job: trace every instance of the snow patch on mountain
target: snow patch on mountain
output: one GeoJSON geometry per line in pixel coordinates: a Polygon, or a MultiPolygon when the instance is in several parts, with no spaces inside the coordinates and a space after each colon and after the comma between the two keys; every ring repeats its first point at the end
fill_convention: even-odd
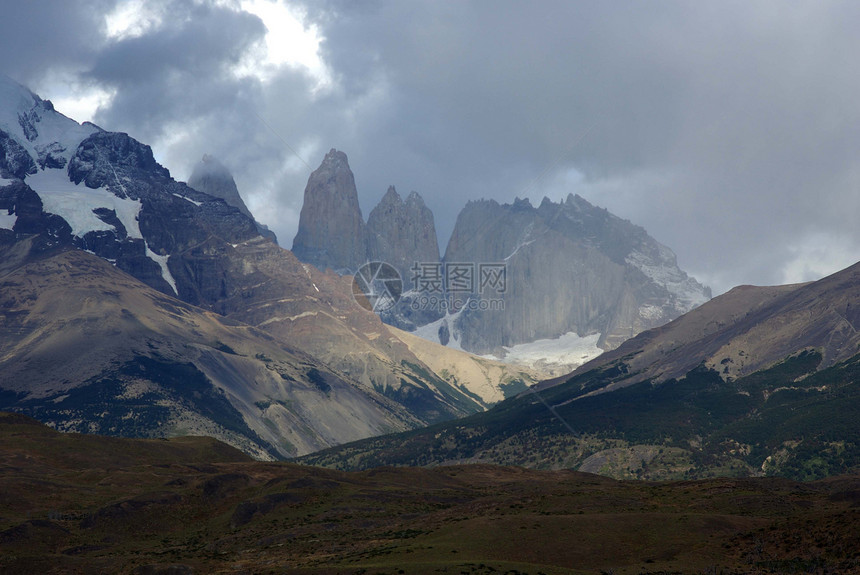
{"type": "Polygon", "coordinates": [[[460,343],[460,332],[457,326],[457,322],[467,306],[463,306],[456,313],[449,313],[443,317],[435,321],[418,328],[412,333],[426,340],[443,345],[440,340],[439,333],[443,325],[447,325],[449,331],[450,337],[446,347],[460,351],[464,351],[460,343]]]}
{"type": "Polygon", "coordinates": [[[506,262],[512,258],[518,253],[520,249],[531,244],[535,241],[533,238],[532,240],[524,241],[518,244],[512,252],[507,256],[504,259],[506,262]]]}
{"type": "MultiPolygon", "coordinates": [[[[684,313],[710,300],[709,290],[678,268],[675,254],[666,246],[658,243],[658,253],[656,257],[636,250],[632,251],[626,256],[625,261],[639,270],[654,282],[665,287],[675,299],[675,307],[680,313],[684,313]]],[[[647,310],[640,309],[640,313],[647,314],[647,310]]]]}
{"type": "Polygon", "coordinates": [[[175,279],[170,272],[167,262],[170,256],[166,255],[159,255],[152,251],[149,246],[145,243],[145,252],[148,257],[160,266],[162,276],[166,282],[170,285],[176,295],[178,296],[178,291],[175,279]]]}
{"type": "Polygon", "coordinates": [[[7,213],[7,210],[2,210],[0,213],[0,229],[12,230],[17,220],[17,215],[11,215],[7,213]]]}
{"type": "Polygon", "coordinates": [[[185,196],[181,195],[177,193],[173,193],[173,195],[177,197],[185,200],[193,204],[198,207],[202,206],[202,202],[199,202],[185,196]]]}
{"type": "Polygon", "coordinates": [[[552,375],[568,373],[597,357],[604,352],[596,345],[600,338],[600,334],[595,334],[582,337],[574,332],[569,332],[557,338],[549,339],[541,339],[531,342],[503,348],[505,352],[503,358],[492,355],[483,356],[490,359],[527,367],[531,369],[552,375]]]}
{"type": "Polygon", "coordinates": [[[526,226],[519,241],[516,246],[510,254],[504,258],[504,261],[508,261],[518,253],[520,249],[529,245],[535,242],[537,238],[531,238],[534,228],[534,221],[526,226]]]}
{"type": "MultiPolygon", "coordinates": [[[[75,184],[69,180],[65,170],[45,169],[27,177],[25,181],[40,197],[45,211],[62,217],[71,227],[73,236],[82,237],[93,231],[113,231],[115,227],[96,216],[95,209],[103,208],[114,211],[125,230],[129,239],[144,240],[139,225],[139,215],[142,208],[142,201],[118,197],[104,188],[92,189],[83,184],[75,184]]],[[[161,267],[161,275],[178,296],[176,282],[167,265],[168,255],[158,255],[146,245],[146,255],[161,267]]],[[[3,221],[8,224],[8,219],[3,221]]]]}
{"type": "Polygon", "coordinates": [[[40,197],[45,211],[58,215],[68,222],[72,229],[73,236],[82,237],[92,231],[111,231],[115,227],[101,220],[92,210],[104,208],[116,211],[117,217],[126,229],[129,237],[135,239],[142,239],[138,221],[141,204],[140,200],[120,199],[105,188],[92,189],[82,184],[75,184],[69,180],[65,170],[53,170],[47,169],[28,176],[25,181],[40,197]]]}
{"type": "Polygon", "coordinates": [[[69,161],[80,143],[87,137],[102,129],[90,123],[80,124],[54,110],[50,101],[44,101],[29,90],[0,73],[0,128],[15,139],[41,167],[63,167],[69,161]]]}

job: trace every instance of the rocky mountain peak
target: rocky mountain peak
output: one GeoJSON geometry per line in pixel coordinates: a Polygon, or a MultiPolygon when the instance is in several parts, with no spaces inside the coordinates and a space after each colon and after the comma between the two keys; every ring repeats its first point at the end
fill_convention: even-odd
{"type": "MultiPolygon", "coordinates": [[[[250,219],[254,218],[241,196],[232,174],[228,168],[212,155],[204,154],[202,160],[196,164],[187,183],[189,187],[206,194],[224,200],[228,205],[236,208],[244,215],[250,219]]],[[[276,235],[264,225],[254,220],[258,231],[263,236],[277,243],[276,235]]]]}
{"type": "Polygon", "coordinates": [[[406,202],[407,206],[414,206],[420,208],[425,206],[423,198],[416,191],[412,191],[407,197],[406,202]]]}
{"type": "Polygon", "coordinates": [[[0,209],[6,209],[0,231],[6,236],[28,233],[38,235],[38,246],[79,248],[97,255],[165,294],[178,295],[197,305],[211,305],[225,288],[202,245],[215,240],[234,244],[257,236],[253,221],[236,208],[174,180],[167,169],[157,163],[151,148],[124,133],[108,132],[90,123],[79,124],[54,110],[53,105],[5,77],[0,80],[0,178],[0,209]]]}
{"type": "Polygon", "coordinates": [[[25,118],[32,110],[40,108],[48,108],[53,112],[53,105],[49,102],[44,101],[27,88],[19,84],[4,74],[0,74],[0,103],[2,110],[2,118],[0,118],[0,129],[7,130],[16,123],[20,124],[19,118],[25,118]]]}
{"type": "MultiPolygon", "coordinates": [[[[368,226],[372,219],[376,220],[383,214],[398,210],[421,217],[423,210],[428,209],[423,199],[419,193],[415,191],[410,192],[404,201],[397,191],[395,186],[390,185],[386,193],[368,217],[368,226]]],[[[430,215],[432,219],[432,212],[430,215]]]]}
{"type": "Polygon", "coordinates": [[[569,193],[564,203],[567,205],[575,206],[579,206],[585,208],[590,208],[594,207],[593,205],[578,194],[569,193]]]}
{"type": "Polygon", "coordinates": [[[367,221],[368,241],[368,256],[373,259],[387,262],[397,268],[407,287],[411,286],[410,269],[415,262],[439,263],[439,252],[433,215],[419,194],[413,190],[405,203],[392,185],[378,204],[371,212],[367,221]]]}
{"type": "Polygon", "coordinates": [[[391,185],[388,189],[386,193],[380,201],[377,207],[382,206],[387,206],[402,205],[403,201],[400,195],[396,190],[395,186],[391,185]]]}
{"type": "Polygon", "coordinates": [[[349,270],[354,271],[366,260],[366,231],[358,200],[354,176],[349,166],[346,154],[332,148],[324,158],[320,166],[311,175],[306,186],[297,235],[294,239],[292,251],[301,261],[310,263],[321,269],[349,270]]]}
{"type": "Polygon", "coordinates": [[[648,235],[644,229],[591,204],[580,196],[571,194],[560,204],[544,198],[537,209],[528,200],[518,198],[511,204],[500,205],[489,202],[470,202],[459,215],[445,254],[445,262],[505,262],[508,289],[497,297],[504,301],[503,311],[478,311],[469,309],[457,318],[454,328],[462,348],[478,353],[503,353],[503,348],[574,333],[580,337],[600,334],[599,344],[602,349],[611,349],[642,330],[663,324],[709,299],[710,291],[678,268],[674,253],[648,235]]]}
{"type": "Polygon", "coordinates": [[[94,189],[105,187],[119,197],[137,199],[145,195],[144,188],[124,185],[121,175],[130,180],[150,180],[154,185],[146,187],[150,189],[156,188],[161,193],[160,186],[171,179],[169,171],[155,161],[151,147],[137,141],[125,133],[97,132],[88,137],[79,144],[68,166],[69,177],[74,184],[84,183],[87,187],[94,189]]]}
{"type": "MultiPolygon", "coordinates": [[[[332,149],[309,179],[293,252],[303,261],[322,267],[354,271],[363,261],[384,261],[397,268],[403,280],[404,295],[398,308],[383,312],[383,320],[399,327],[443,334],[445,326],[458,347],[477,353],[497,353],[508,347],[562,337],[589,337],[603,349],[611,349],[642,330],[664,323],[709,299],[710,291],[679,269],[673,252],[649,236],[646,231],[573,193],[557,203],[545,197],[536,208],[528,198],[518,198],[506,205],[491,199],[469,201],[458,216],[444,256],[440,259],[433,215],[419,194],[413,191],[404,200],[392,185],[363,224],[354,181],[344,153],[332,149]],[[506,289],[486,311],[467,309],[453,317],[444,318],[445,311],[421,309],[420,315],[404,311],[403,302],[414,296],[413,271],[416,261],[429,264],[461,263],[505,265],[506,289]]],[[[478,301],[484,296],[474,292],[464,296],[478,301]]]]}
{"type": "Polygon", "coordinates": [[[88,122],[82,125],[55,111],[52,102],[40,98],[30,90],[0,73],[0,177],[23,179],[28,175],[34,175],[39,169],[56,169],[65,168],[80,142],[89,136],[104,131],[97,126],[88,122]]]}
{"type": "Polygon", "coordinates": [[[516,210],[529,210],[534,208],[528,198],[522,198],[516,197],[511,207],[516,210]]]}
{"type": "Polygon", "coordinates": [[[227,167],[214,156],[207,153],[203,155],[201,160],[195,167],[189,180],[189,185],[192,180],[199,179],[203,177],[209,177],[227,179],[233,179],[231,172],[227,167]]]}
{"type": "Polygon", "coordinates": [[[352,174],[348,161],[348,157],[345,153],[332,147],[324,157],[317,171],[320,176],[325,175],[329,177],[337,177],[338,174],[348,174],[351,178],[352,174]]]}
{"type": "Polygon", "coordinates": [[[230,205],[237,208],[248,217],[252,216],[239,192],[234,179],[229,169],[213,156],[205,154],[200,162],[196,164],[187,183],[190,187],[207,194],[224,200],[230,205]]]}
{"type": "Polygon", "coordinates": [[[546,196],[544,196],[541,202],[538,207],[538,209],[544,209],[548,207],[553,205],[553,202],[546,196]]]}

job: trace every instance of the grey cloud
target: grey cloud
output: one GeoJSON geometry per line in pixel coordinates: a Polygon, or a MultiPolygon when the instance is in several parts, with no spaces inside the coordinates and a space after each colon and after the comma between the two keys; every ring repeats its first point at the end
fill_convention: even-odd
{"type": "MultiPolygon", "coordinates": [[[[856,5],[784,3],[540,3],[425,3],[417,9],[392,1],[372,11],[329,17],[335,9],[317,16],[327,27],[326,55],[345,74],[385,77],[398,98],[388,111],[389,135],[405,146],[399,156],[417,155],[441,171],[435,176],[405,185],[433,184],[439,196],[428,201],[448,222],[465,197],[494,196],[509,199],[524,187],[535,200],[543,194],[542,183],[529,187],[530,179],[561,158],[559,168],[575,167],[586,175],[584,195],[641,224],[677,251],[684,267],[718,279],[718,292],[735,283],[775,283],[783,279],[787,245],[820,230],[844,229],[846,239],[860,246],[860,237],[848,220],[858,204],[851,181],[857,169],[859,80],[850,61],[860,46],[853,30],[859,16],[856,5]],[[605,179],[625,178],[628,188],[609,196],[591,195],[605,179]],[[664,175],[662,188],[636,178],[639,173],[664,175]]],[[[361,78],[343,83],[360,90],[361,78]]]]}
{"type": "MultiPolygon", "coordinates": [[[[419,190],[435,213],[443,251],[459,208],[470,198],[490,197],[509,202],[516,196],[560,198],[573,191],[642,226],[677,252],[682,266],[721,291],[740,283],[775,283],[822,274],[821,252],[833,240],[832,266],[860,256],[860,232],[854,221],[860,210],[860,107],[860,82],[853,61],[860,50],[860,6],[848,3],[740,2],[546,2],[327,1],[302,4],[324,37],[322,52],[335,83],[314,93],[315,80],[301,69],[281,68],[269,82],[236,78],[228,69],[263,36],[262,23],[253,16],[199,2],[164,0],[158,7],[171,12],[164,25],[138,38],[109,43],[102,38],[96,12],[81,2],[47,18],[55,29],[65,17],[78,31],[57,30],[56,41],[43,34],[46,48],[22,55],[12,71],[61,63],[84,70],[83,78],[116,88],[116,99],[96,119],[108,129],[123,130],[154,146],[159,157],[181,178],[205,152],[216,154],[233,172],[249,204],[289,247],[308,171],[287,146],[294,147],[313,168],[331,146],[346,151],[354,171],[365,216],[392,183],[402,191],[419,190]],[[583,175],[577,182],[561,177],[573,169],[583,175]]],[[[40,16],[20,7],[17,18],[40,16]]]]}
{"type": "Polygon", "coordinates": [[[13,1],[4,2],[0,23],[0,70],[22,83],[29,84],[37,82],[48,71],[70,67],[75,68],[92,57],[99,49],[103,41],[105,10],[113,4],[113,0],[97,0],[93,1],[71,0],[60,2],[49,0],[32,0],[27,2],[13,1]]]}
{"type": "Polygon", "coordinates": [[[254,16],[226,9],[185,2],[165,2],[160,6],[165,24],[141,36],[118,40],[105,46],[94,61],[86,76],[99,83],[116,89],[116,96],[108,109],[100,111],[97,120],[116,129],[127,124],[133,130],[140,130],[134,135],[145,140],[157,138],[168,124],[185,121],[192,123],[200,117],[220,113],[247,93],[249,87],[231,76],[230,67],[238,62],[250,46],[262,39],[265,29],[261,21],[254,16]]]}

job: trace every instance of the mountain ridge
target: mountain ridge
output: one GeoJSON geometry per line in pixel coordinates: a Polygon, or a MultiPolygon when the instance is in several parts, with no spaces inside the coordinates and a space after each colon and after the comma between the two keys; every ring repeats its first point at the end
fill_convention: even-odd
{"type": "MultiPolygon", "coordinates": [[[[276,351],[235,355],[215,344],[185,354],[160,352],[172,360],[159,367],[149,362],[156,360],[145,344],[139,357],[125,357],[114,365],[96,360],[102,371],[68,382],[73,387],[94,383],[119,394],[141,376],[145,364],[161,374],[152,391],[174,406],[185,401],[183,414],[200,415],[195,409],[218,407],[220,420],[212,425],[229,424],[244,447],[259,457],[290,456],[364,435],[419,425],[484,409],[487,404],[468,389],[468,382],[451,383],[426,366],[371,313],[356,304],[349,284],[301,263],[292,254],[261,236],[253,219],[225,201],[176,181],[155,161],[150,148],[125,134],[80,125],[59,114],[24,87],[4,81],[0,89],[23,107],[28,124],[9,111],[8,102],[0,102],[6,123],[0,124],[0,156],[4,162],[0,191],[0,271],[11,273],[54,257],[71,257],[63,251],[89,252],[109,263],[99,266],[85,259],[75,262],[94,271],[89,281],[128,285],[131,280],[112,273],[122,271],[167,297],[147,313],[171,315],[170,309],[184,309],[189,317],[215,313],[220,319],[198,320],[207,325],[220,323],[228,331],[254,330],[254,337],[269,341],[259,347],[276,351]],[[213,403],[205,407],[169,387],[184,369],[213,403]],[[348,395],[350,413],[326,416],[328,392],[348,395]],[[309,358],[300,378],[273,370],[278,355],[286,365],[300,357],[309,358]],[[44,142],[64,160],[39,164],[27,151],[44,142]],[[52,149],[49,141],[58,125],[68,129],[69,142],[52,149]],[[302,382],[295,398],[290,396],[291,383],[284,375],[302,382]],[[271,398],[243,387],[268,388],[271,398]],[[12,164],[25,170],[18,175],[8,172],[12,164]],[[244,399],[220,399],[222,391],[244,399]],[[167,303],[173,296],[184,303],[167,303]]],[[[4,356],[6,373],[27,368],[26,350],[15,346],[19,319],[34,312],[27,298],[17,299],[11,290],[0,311],[0,339],[9,347],[4,356]]],[[[80,296],[69,309],[54,308],[40,316],[59,336],[84,326],[105,349],[122,344],[123,336],[113,341],[87,318],[73,316],[86,297],[80,296]]],[[[133,331],[133,319],[114,306],[104,316],[120,334],[133,331]]],[[[17,276],[17,290],[61,296],[60,287],[46,278],[29,287],[17,276]]],[[[136,433],[134,420],[116,417],[107,432],[136,433]]],[[[202,344],[192,325],[184,325],[177,337],[202,344]]],[[[20,385],[2,397],[23,410],[20,385]]],[[[126,292],[103,284],[104,294],[117,294],[95,304],[106,305],[126,292]]],[[[29,408],[50,411],[62,419],[51,405],[30,403],[29,408]]],[[[152,434],[151,421],[142,427],[152,434]]],[[[91,420],[95,430],[103,426],[91,420]]]]}
{"type": "MultiPolygon", "coordinates": [[[[439,259],[433,214],[415,191],[404,200],[391,185],[364,224],[352,171],[345,153],[332,149],[309,179],[293,251],[302,262],[353,274],[365,261],[390,263],[401,276],[402,290],[395,306],[378,312],[386,323],[453,348],[504,359],[511,347],[546,339],[599,336],[597,347],[611,350],[632,335],[670,320],[711,298],[710,290],[682,271],[672,250],[650,237],[644,229],[620,218],[572,193],[558,204],[546,198],[535,208],[528,199],[517,199],[511,204],[500,204],[494,200],[470,200],[460,212],[443,256],[439,259]],[[350,246],[350,254],[333,255],[336,246],[350,246]]],[[[545,358],[530,365],[552,365],[555,374],[565,368],[556,358],[545,358]]]]}
{"type": "Polygon", "coordinates": [[[650,237],[644,229],[591,204],[578,195],[569,194],[566,201],[555,203],[545,197],[537,209],[527,199],[517,199],[511,204],[500,204],[492,200],[469,202],[459,216],[444,256],[445,261],[506,262],[508,290],[496,297],[504,301],[504,313],[467,310],[454,324],[464,335],[463,348],[483,353],[498,353],[500,348],[574,332],[581,337],[600,333],[598,347],[612,349],[631,336],[672,319],[709,299],[711,292],[681,271],[671,250],[650,237]]]}
{"type": "Polygon", "coordinates": [[[860,436],[854,423],[860,403],[860,338],[852,327],[858,317],[850,305],[860,294],[860,263],[812,283],[760,288],[744,285],[716,298],[668,324],[646,331],[563,377],[548,380],[483,412],[450,424],[353,443],[309,455],[303,462],[349,469],[380,465],[431,465],[480,462],[554,469],[569,467],[619,478],[660,479],[685,479],[724,475],[735,476],[781,475],[798,479],[812,479],[860,469],[860,436]]]}
{"type": "Polygon", "coordinates": [[[851,302],[856,301],[855,286],[860,285],[860,263],[813,282],[767,287],[739,286],[674,322],[656,329],[641,341],[631,341],[583,366],[568,377],[593,369],[598,369],[627,355],[634,349],[643,349],[643,341],[647,341],[645,349],[629,360],[630,369],[641,373],[630,381],[635,384],[637,378],[647,378],[661,381],[678,376],[701,363],[720,372],[724,378],[736,378],[770,366],[799,349],[810,347],[822,350],[821,370],[860,353],[860,310],[852,309],[851,302]],[[676,347],[674,333],[688,331],[687,324],[701,324],[713,306],[729,311],[732,318],[701,327],[701,336],[690,335],[691,345],[676,347]],[[662,365],[675,364],[675,368],[658,372],[649,371],[646,366],[658,356],[662,365]],[[733,310],[737,300],[742,302],[749,299],[756,300],[742,316],[733,310]]]}
{"type": "Polygon", "coordinates": [[[211,196],[222,199],[231,206],[238,208],[243,215],[254,220],[255,224],[260,235],[277,243],[277,239],[274,233],[266,226],[258,222],[247,207],[228,168],[221,163],[218,159],[205,153],[201,161],[197,163],[188,179],[188,186],[211,196]]]}

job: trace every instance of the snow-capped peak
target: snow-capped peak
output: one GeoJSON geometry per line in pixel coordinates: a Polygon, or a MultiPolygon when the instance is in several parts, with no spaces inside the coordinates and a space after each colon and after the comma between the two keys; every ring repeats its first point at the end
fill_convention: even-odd
{"type": "MultiPolygon", "coordinates": [[[[134,240],[144,240],[139,224],[139,217],[142,206],[142,201],[117,195],[104,186],[95,188],[71,180],[68,167],[80,144],[91,135],[104,130],[90,123],[80,124],[56,111],[50,101],[43,100],[27,88],[0,73],[0,128],[13,142],[6,142],[7,146],[17,149],[24,162],[25,168],[17,171],[17,177],[23,177],[26,184],[38,194],[46,212],[60,216],[69,224],[73,236],[83,238],[91,232],[116,232],[120,237],[134,240]],[[33,160],[32,165],[26,158],[26,154],[33,160]]],[[[145,243],[146,255],[160,266],[165,280],[176,293],[176,285],[166,265],[167,256],[161,256],[150,250],[145,243]]],[[[0,223],[3,228],[12,228],[18,216],[6,215],[0,223]]],[[[122,183],[117,177],[117,183],[124,188],[122,183]]]]}
{"type": "Polygon", "coordinates": [[[43,100],[27,88],[4,75],[0,74],[0,129],[16,141],[21,147],[25,149],[41,169],[57,169],[65,167],[79,145],[85,138],[102,129],[90,123],[80,124],[56,111],[50,101],[43,100]]]}

